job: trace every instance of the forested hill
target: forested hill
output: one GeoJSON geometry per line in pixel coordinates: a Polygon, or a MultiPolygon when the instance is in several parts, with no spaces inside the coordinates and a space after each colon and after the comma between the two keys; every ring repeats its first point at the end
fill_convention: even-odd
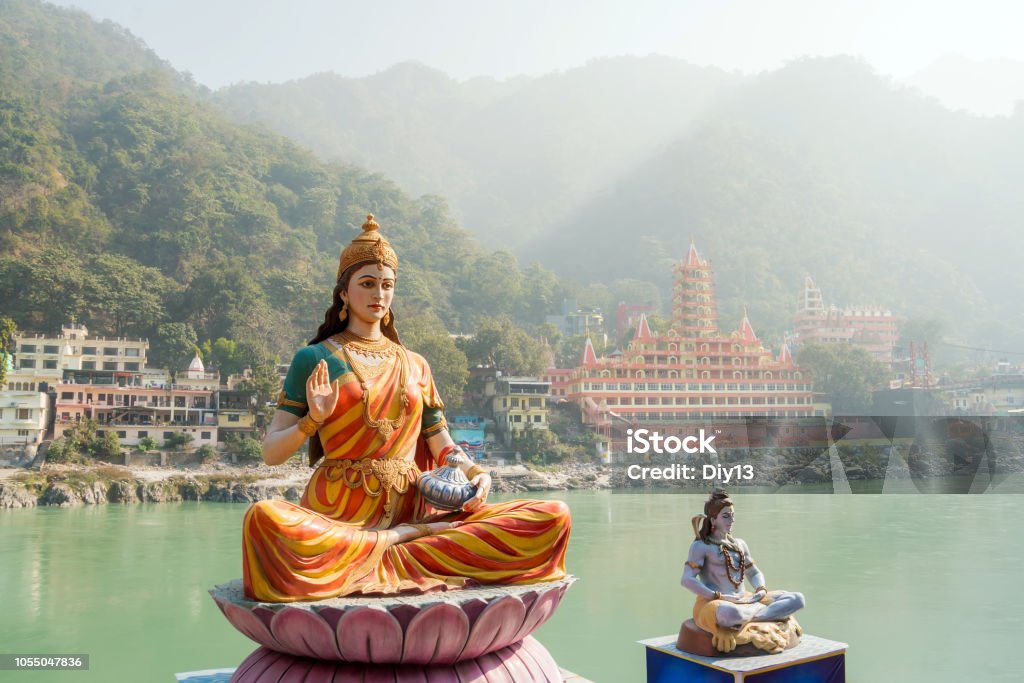
{"type": "Polygon", "coordinates": [[[534,268],[525,279],[510,255],[484,251],[454,222],[442,198],[411,198],[388,179],[351,166],[324,163],[286,138],[231,123],[204,101],[204,94],[122,29],[93,21],[83,14],[25,0],[1,0],[0,35],[0,315],[12,316],[22,330],[55,330],[71,318],[87,324],[95,334],[148,336],[158,362],[177,363],[193,342],[225,338],[238,353],[231,361],[270,362],[276,355],[287,359],[295,346],[313,334],[329,302],[339,249],[354,237],[368,212],[374,213],[401,257],[398,312],[407,316],[434,312],[454,331],[470,329],[482,312],[512,314],[523,320],[540,320],[556,300],[554,276],[534,268]]]}

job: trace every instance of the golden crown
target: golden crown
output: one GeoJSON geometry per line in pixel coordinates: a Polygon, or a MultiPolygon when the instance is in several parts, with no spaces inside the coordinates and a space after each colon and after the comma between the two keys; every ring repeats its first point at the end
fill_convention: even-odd
{"type": "Polygon", "coordinates": [[[362,226],[363,233],[358,236],[346,247],[341,251],[337,276],[339,280],[343,273],[352,266],[360,263],[375,262],[379,267],[388,266],[397,272],[398,266],[397,255],[389,243],[379,232],[379,225],[374,219],[373,215],[369,214],[366,221],[362,226]]]}

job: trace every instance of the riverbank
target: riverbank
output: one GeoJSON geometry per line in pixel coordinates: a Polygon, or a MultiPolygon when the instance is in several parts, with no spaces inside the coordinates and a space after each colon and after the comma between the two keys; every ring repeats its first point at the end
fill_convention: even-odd
{"type": "MultiPolygon", "coordinates": [[[[710,479],[699,474],[693,479],[633,476],[643,468],[669,471],[683,461],[676,459],[644,461],[636,469],[625,463],[612,465],[577,463],[532,468],[521,464],[489,468],[494,493],[518,494],[541,491],[592,490],[680,489],[701,491],[714,484],[775,488],[793,486],[831,484],[836,481],[878,481],[898,479],[933,480],[956,477],[969,481],[980,472],[992,478],[1024,473],[1024,454],[1015,442],[994,442],[986,448],[971,448],[959,441],[958,448],[921,449],[912,447],[866,446],[828,450],[817,448],[776,448],[723,452],[715,465],[719,467],[710,479]],[[729,469],[734,475],[728,482],[719,474],[729,469]]],[[[0,508],[193,501],[250,503],[275,497],[298,502],[310,475],[310,469],[295,462],[273,467],[265,465],[236,466],[220,462],[169,467],[139,466],[129,468],[105,464],[85,465],[45,465],[42,470],[0,469],[0,508]]],[[[700,473],[709,460],[689,461],[700,473]]]]}
{"type": "MultiPolygon", "coordinates": [[[[311,471],[300,465],[268,466],[264,465],[240,467],[218,463],[188,468],[126,467],[105,464],[89,465],[47,465],[39,471],[16,468],[0,469],[0,509],[45,506],[70,507],[84,505],[178,502],[185,501],[232,502],[248,503],[275,498],[299,501],[311,471]]],[[[550,471],[535,471],[521,465],[491,469],[494,492],[511,493],[546,490],[591,490],[611,487],[612,472],[610,468],[591,464],[573,464],[550,471]]]]}

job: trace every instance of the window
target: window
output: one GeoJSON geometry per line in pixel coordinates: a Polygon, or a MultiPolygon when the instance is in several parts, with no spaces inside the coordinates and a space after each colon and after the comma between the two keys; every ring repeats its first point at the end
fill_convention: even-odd
{"type": "Polygon", "coordinates": [[[513,422],[518,423],[522,422],[522,416],[517,414],[518,415],[513,416],[513,422]]]}
{"type": "Polygon", "coordinates": [[[140,350],[137,348],[131,347],[133,348],[125,348],[125,355],[131,357],[140,357],[140,350]]]}
{"type": "Polygon", "coordinates": [[[142,430],[137,433],[138,438],[144,438],[148,437],[148,431],[142,430]]]}
{"type": "Polygon", "coordinates": [[[110,356],[115,356],[119,355],[117,347],[104,347],[103,351],[103,355],[110,356]]]}
{"type": "Polygon", "coordinates": [[[19,360],[19,368],[36,368],[36,363],[34,359],[23,359],[25,358],[19,360]]]}
{"type": "Polygon", "coordinates": [[[43,345],[43,353],[48,354],[59,354],[59,347],[56,345],[43,345]]]}
{"type": "Polygon", "coordinates": [[[117,435],[119,439],[123,439],[127,437],[126,431],[117,431],[117,435]]]}
{"type": "Polygon", "coordinates": [[[536,423],[540,423],[542,420],[542,416],[540,415],[534,415],[533,420],[536,423]]]}
{"type": "Polygon", "coordinates": [[[103,370],[108,371],[117,371],[117,362],[103,362],[103,370]]]}
{"type": "Polygon", "coordinates": [[[57,359],[52,359],[48,360],[43,360],[43,369],[57,369],[57,359]]]}
{"type": "Polygon", "coordinates": [[[163,438],[166,440],[171,439],[173,436],[173,432],[168,431],[163,433],[163,438]]]}
{"type": "Polygon", "coordinates": [[[64,400],[73,400],[74,398],[74,392],[70,392],[66,391],[61,393],[61,399],[64,400]]]}
{"type": "Polygon", "coordinates": [[[205,440],[209,440],[211,437],[211,432],[201,432],[201,439],[205,440]]]}
{"type": "Polygon", "coordinates": [[[97,355],[97,347],[86,346],[82,348],[82,355],[97,355]]]}
{"type": "Polygon", "coordinates": [[[83,361],[82,366],[82,370],[96,370],[96,361],[83,361]]]}
{"type": "Polygon", "coordinates": [[[23,353],[35,353],[37,348],[34,344],[22,344],[20,350],[23,353]]]}
{"type": "Polygon", "coordinates": [[[135,372],[139,371],[139,362],[129,362],[125,364],[125,370],[128,371],[135,372]]]}
{"type": "Polygon", "coordinates": [[[241,417],[237,414],[230,414],[226,417],[228,418],[228,422],[239,422],[241,417]]]}
{"type": "Polygon", "coordinates": [[[17,420],[27,420],[31,419],[30,409],[22,408],[17,408],[17,420]]]}

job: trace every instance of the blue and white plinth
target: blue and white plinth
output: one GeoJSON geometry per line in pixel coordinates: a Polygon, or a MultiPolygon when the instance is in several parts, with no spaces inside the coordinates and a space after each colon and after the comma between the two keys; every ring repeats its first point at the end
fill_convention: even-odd
{"type": "Polygon", "coordinates": [[[798,645],[779,654],[742,657],[709,657],[682,651],[676,647],[677,633],[639,641],[646,649],[647,683],[845,683],[845,656],[847,644],[805,634],[798,645]]]}

